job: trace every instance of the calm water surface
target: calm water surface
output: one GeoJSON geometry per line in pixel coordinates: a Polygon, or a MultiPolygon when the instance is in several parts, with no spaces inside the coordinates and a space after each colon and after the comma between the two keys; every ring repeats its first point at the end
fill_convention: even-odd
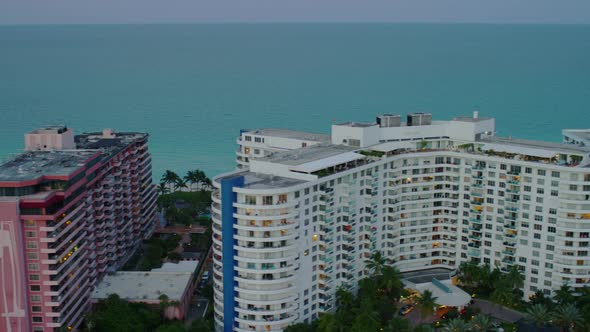
{"type": "Polygon", "coordinates": [[[559,140],[561,127],[590,128],[590,26],[370,24],[205,24],[196,25],[31,26],[0,27],[0,160],[22,149],[24,132],[41,125],[64,123],[79,132],[109,127],[121,131],[146,131],[150,133],[155,178],[167,168],[182,172],[195,168],[204,169],[210,176],[234,168],[235,138],[241,128],[280,127],[328,133],[331,121],[370,120],[380,113],[432,112],[438,120],[480,109],[481,116],[496,116],[499,134],[538,139],[559,140]]]}

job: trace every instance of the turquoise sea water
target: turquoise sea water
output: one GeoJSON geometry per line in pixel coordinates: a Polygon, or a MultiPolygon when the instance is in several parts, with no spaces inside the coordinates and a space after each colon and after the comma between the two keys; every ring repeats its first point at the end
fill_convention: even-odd
{"type": "Polygon", "coordinates": [[[590,26],[383,24],[212,24],[202,25],[26,26],[0,28],[0,160],[22,149],[24,132],[41,125],[64,123],[79,132],[109,127],[122,131],[146,131],[150,133],[155,178],[167,168],[182,173],[188,169],[202,168],[210,175],[233,169],[237,136],[240,128],[281,127],[328,133],[333,120],[371,120],[380,113],[432,112],[436,119],[445,119],[479,109],[481,116],[496,116],[499,134],[538,139],[559,140],[561,128],[590,127],[590,26]]]}

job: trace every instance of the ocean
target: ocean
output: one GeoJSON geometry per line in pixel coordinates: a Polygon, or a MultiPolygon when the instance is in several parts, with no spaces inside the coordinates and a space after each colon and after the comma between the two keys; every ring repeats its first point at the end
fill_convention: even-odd
{"type": "Polygon", "coordinates": [[[23,150],[24,133],[36,127],[51,124],[65,124],[79,133],[110,128],[120,131],[144,131],[150,134],[155,179],[167,168],[182,174],[191,169],[201,169],[211,176],[234,169],[236,138],[242,128],[277,127],[328,133],[334,121],[371,121],[380,113],[432,112],[435,119],[445,119],[479,110],[481,116],[497,118],[498,135],[559,141],[562,128],[590,128],[590,26],[576,25],[385,24],[196,24],[184,25],[0,26],[0,160],[23,150]]]}

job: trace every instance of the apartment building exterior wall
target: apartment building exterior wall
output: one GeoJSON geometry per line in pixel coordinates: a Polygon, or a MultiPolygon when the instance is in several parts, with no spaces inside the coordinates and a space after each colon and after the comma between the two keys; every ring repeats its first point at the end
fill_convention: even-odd
{"type": "Polygon", "coordinates": [[[499,144],[479,140],[480,136],[493,135],[493,127],[475,122],[471,141],[449,137],[426,139],[425,130],[420,131],[412,142],[399,142],[400,149],[368,156],[331,173],[301,174],[293,163],[306,154],[304,150],[288,152],[290,158],[263,158],[249,164],[249,169],[217,177],[213,184],[219,191],[213,193],[215,300],[215,317],[217,329],[227,331],[280,331],[293,322],[310,322],[322,312],[335,310],[335,290],[341,286],[355,292],[359,280],[368,275],[364,262],[377,250],[382,251],[388,262],[402,271],[414,271],[439,267],[455,271],[462,262],[473,261],[506,270],[515,265],[526,277],[523,289],[525,298],[539,290],[549,294],[566,282],[576,289],[590,283],[590,168],[578,166],[579,160],[565,154],[577,153],[584,163],[590,155],[590,150],[569,150],[562,146],[547,145],[549,153],[539,150],[544,144],[523,142],[522,146],[506,146],[506,151],[522,151],[524,156],[481,151],[487,147],[502,148],[499,144]],[[242,177],[241,185],[222,189],[226,178],[242,177]],[[550,152],[560,150],[564,155],[554,157],[564,162],[554,162],[550,152]],[[527,151],[544,157],[527,158],[527,151]],[[228,191],[236,197],[227,201],[228,191]],[[220,209],[230,205],[234,210],[220,209]]]}
{"type": "Polygon", "coordinates": [[[7,300],[0,305],[0,331],[56,331],[60,329],[77,329],[89,307],[89,297],[93,288],[107,271],[116,269],[122,265],[143,238],[149,237],[155,226],[155,189],[151,182],[150,158],[147,149],[147,135],[142,134],[127,142],[123,139],[117,142],[122,148],[107,150],[112,145],[104,144],[102,148],[81,146],[77,149],[42,151],[29,151],[0,166],[0,237],[1,248],[0,263],[4,283],[10,284],[0,290],[0,298],[7,300]]]}

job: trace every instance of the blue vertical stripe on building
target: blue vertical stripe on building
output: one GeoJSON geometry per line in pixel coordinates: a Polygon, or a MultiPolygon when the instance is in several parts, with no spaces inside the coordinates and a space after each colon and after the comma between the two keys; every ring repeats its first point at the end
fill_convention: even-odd
{"type": "Polygon", "coordinates": [[[222,203],[221,207],[222,217],[222,252],[223,276],[224,320],[224,332],[232,332],[235,322],[236,313],[235,308],[236,304],[234,291],[235,269],[236,262],[234,258],[234,236],[235,232],[233,226],[237,222],[233,215],[236,210],[233,205],[237,199],[237,195],[233,190],[234,187],[243,187],[244,183],[244,176],[236,176],[227,178],[221,180],[221,199],[222,203]]]}

